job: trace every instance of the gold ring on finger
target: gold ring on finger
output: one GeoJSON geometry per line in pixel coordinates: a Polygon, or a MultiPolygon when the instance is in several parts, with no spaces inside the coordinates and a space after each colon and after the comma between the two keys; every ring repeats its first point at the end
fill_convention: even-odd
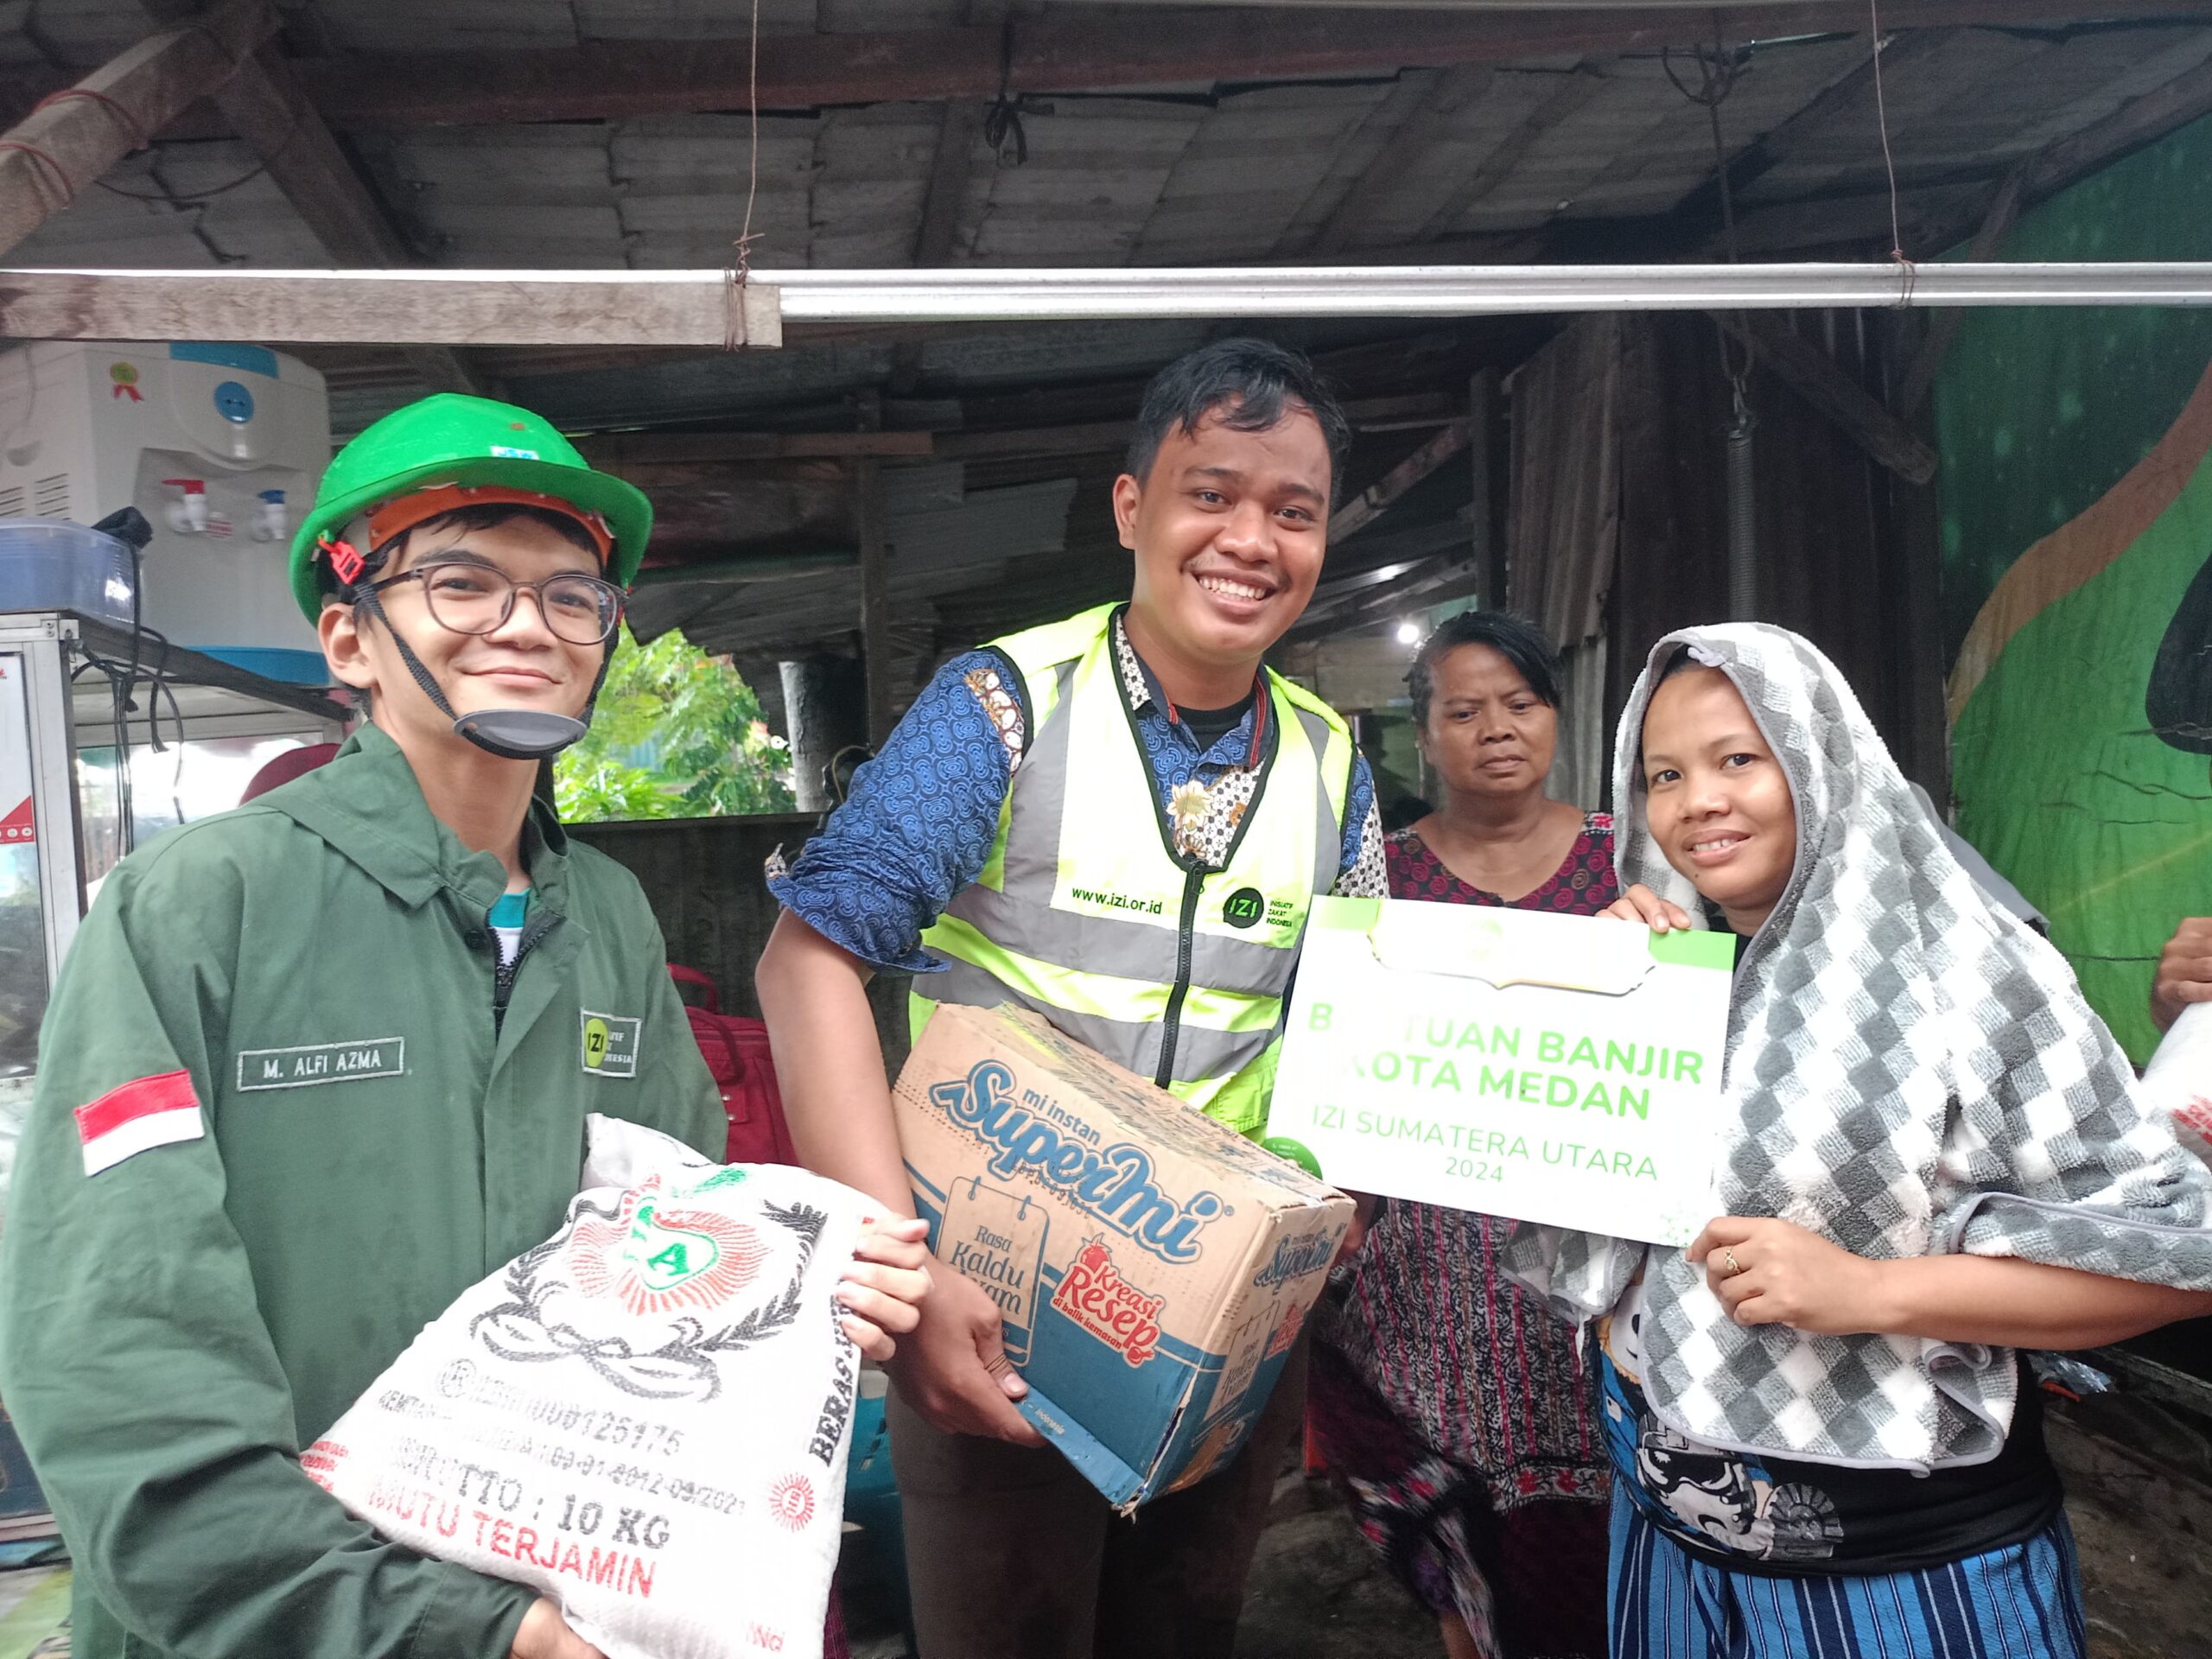
{"type": "Polygon", "coordinates": [[[1745,1269],[1735,1255],[1732,1249],[1725,1248],[1722,1253],[1728,1270],[1728,1276],[1735,1276],[1741,1274],[1745,1269]]]}

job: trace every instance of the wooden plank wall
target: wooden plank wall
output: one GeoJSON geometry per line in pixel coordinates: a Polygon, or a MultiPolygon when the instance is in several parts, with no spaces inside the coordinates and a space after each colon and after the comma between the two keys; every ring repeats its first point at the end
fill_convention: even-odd
{"type": "MultiPolygon", "coordinates": [[[[1940,643],[1927,633],[1937,622],[1927,595],[1936,551],[1925,522],[1934,486],[1910,485],[1872,461],[1821,413],[1763,367],[1753,376],[1761,618],[1803,632],[1840,666],[1904,772],[1942,804],[1948,797],[1940,643]]],[[[1621,543],[1611,603],[1606,731],[1611,732],[1651,642],[1673,628],[1726,619],[1726,440],[1730,401],[1710,319],[1686,315],[1639,320],[1630,331],[1624,383],[1621,543]]],[[[1878,396],[1886,371],[1879,331],[1849,313],[1797,314],[1802,333],[1878,396]]]]}

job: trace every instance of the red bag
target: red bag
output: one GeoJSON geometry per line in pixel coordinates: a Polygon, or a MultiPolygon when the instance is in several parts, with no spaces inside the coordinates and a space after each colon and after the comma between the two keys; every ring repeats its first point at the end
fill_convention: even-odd
{"type": "Polygon", "coordinates": [[[760,1020],[720,1013],[719,989],[709,976],[694,969],[671,964],[669,973],[679,984],[696,987],[705,994],[705,1007],[688,1006],[686,1011],[694,1037],[720,1090],[729,1123],[724,1162],[799,1164],[785,1118],[765,1025],[760,1020]]]}
{"type": "MultiPolygon", "coordinates": [[[[693,968],[671,963],[668,971],[677,984],[694,987],[704,995],[705,1007],[686,1005],[690,1028],[720,1090],[729,1123],[724,1162],[799,1164],[786,1124],[764,1022],[746,1017],[721,1014],[719,988],[709,976],[693,968]]],[[[823,1644],[823,1659],[849,1659],[850,1649],[842,1616],[841,1587],[833,1578],[823,1644]]]]}

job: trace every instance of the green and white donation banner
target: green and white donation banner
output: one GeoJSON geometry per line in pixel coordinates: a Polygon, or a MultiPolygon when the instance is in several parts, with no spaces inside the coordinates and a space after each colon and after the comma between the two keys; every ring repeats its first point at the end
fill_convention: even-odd
{"type": "Polygon", "coordinates": [[[1339,1187],[1652,1242],[1684,1246],[1713,1214],[1722,1063],[1735,939],[1724,932],[1654,933],[1638,924],[1514,910],[1380,899],[1320,899],[1312,910],[1273,1097],[1268,1137],[1339,1187]]]}

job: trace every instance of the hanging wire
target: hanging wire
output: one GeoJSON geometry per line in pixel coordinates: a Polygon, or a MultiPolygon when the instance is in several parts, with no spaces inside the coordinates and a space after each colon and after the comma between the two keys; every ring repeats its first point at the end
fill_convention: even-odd
{"type": "Polygon", "coordinates": [[[1018,100],[1012,95],[1011,80],[1014,41],[1014,19],[1010,10],[1002,22],[1001,49],[1001,79],[997,97],[987,112],[982,128],[983,137],[996,155],[1001,167],[1007,163],[1007,150],[1010,143],[1014,151],[1013,166],[1025,165],[1028,158],[1027,138],[1018,100]]]}
{"type": "MultiPolygon", "coordinates": [[[[1694,86],[1677,73],[1673,48],[1662,48],[1662,67],[1668,78],[1681,95],[1707,111],[1714,160],[1714,175],[1721,207],[1725,250],[1731,265],[1741,263],[1732,198],[1732,186],[1720,118],[1720,107],[1733,90],[1745,60],[1729,51],[1721,35],[1716,12],[1714,41],[1709,51],[1701,44],[1692,49],[1698,73],[1694,86]]],[[[1715,318],[1721,370],[1732,391],[1732,430],[1747,430],[1752,420],[1748,386],[1754,363],[1755,347],[1745,319],[1739,312],[1732,322],[1715,318]]]]}
{"type": "Polygon", "coordinates": [[[1903,248],[1899,193],[1887,117],[1882,66],[1883,43],[1878,0],[1869,0],[1872,77],[1877,105],[1878,128],[1887,181],[1890,213],[1892,228],[1891,259],[1900,266],[1902,279],[1898,306],[1910,305],[1916,276],[1916,266],[1903,248]]]}
{"type": "Polygon", "coordinates": [[[206,190],[185,194],[174,194],[167,191],[141,192],[123,188],[103,179],[94,181],[98,188],[110,194],[130,200],[185,207],[199,205],[242,188],[262,177],[266,173],[269,163],[265,160],[236,179],[206,190]]]}
{"type": "MultiPolygon", "coordinates": [[[[1714,316],[1721,372],[1731,390],[1731,416],[1726,432],[1726,582],[1729,613],[1733,620],[1756,620],[1759,613],[1757,546],[1757,499],[1754,435],[1758,423],[1750,397],[1750,379],[1755,362],[1755,340],[1744,312],[1714,316]]],[[[1709,57],[1704,46],[1695,48],[1698,79],[1694,88],[1676,73],[1671,53],[1662,50],[1662,68],[1678,92],[1707,111],[1713,155],[1714,175],[1721,205],[1724,241],[1730,265],[1741,264],[1728,157],[1720,120],[1720,105],[1729,98],[1745,60],[1728,52],[1717,10],[1713,18],[1714,37],[1709,57]]]]}
{"type": "MultiPolygon", "coordinates": [[[[304,118],[297,114],[277,146],[249,171],[234,180],[204,191],[181,194],[164,189],[157,194],[130,191],[99,180],[93,181],[103,191],[128,199],[184,207],[214,199],[262,177],[271,162],[288,150],[300,130],[304,118]]],[[[153,140],[138,115],[124,103],[102,90],[83,86],[73,86],[53,92],[34,105],[33,113],[67,100],[92,101],[111,115],[129,137],[132,154],[153,149],[153,140]]],[[[60,174],[60,169],[52,158],[34,146],[16,142],[9,145],[32,153],[60,174]]]]}
{"type": "Polygon", "coordinates": [[[752,0],[748,60],[748,178],[746,204],[740,232],[733,245],[732,256],[724,270],[724,350],[737,351],[748,343],[745,303],[750,276],[750,256],[754,236],[752,226],[758,190],[760,144],[758,80],[758,55],[760,33],[759,0],[752,0]]]}

